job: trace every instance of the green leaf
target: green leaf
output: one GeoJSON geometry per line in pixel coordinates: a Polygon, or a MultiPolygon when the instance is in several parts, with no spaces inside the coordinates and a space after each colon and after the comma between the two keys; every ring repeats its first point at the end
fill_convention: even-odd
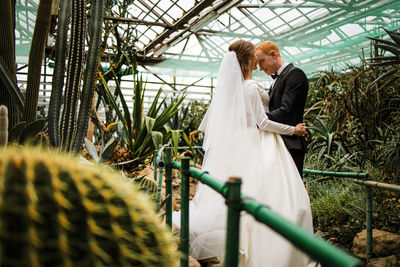
{"type": "Polygon", "coordinates": [[[379,44],[375,44],[374,46],[383,50],[388,51],[392,53],[397,56],[400,54],[400,48],[398,46],[394,45],[379,44]]]}
{"type": "Polygon", "coordinates": [[[112,156],[115,148],[118,143],[118,139],[117,139],[114,137],[112,137],[107,143],[105,146],[103,151],[101,151],[100,156],[100,160],[105,162],[109,160],[112,156]]]}
{"type": "Polygon", "coordinates": [[[158,101],[160,96],[162,92],[162,88],[160,88],[157,93],[153,100],[153,101],[148,111],[147,115],[154,118],[157,114],[159,107],[163,104],[158,105],[158,101]]]}
{"type": "Polygon", "coordinates": [[[147,132],[151,132],[152,131],[156,120],[153,118],[146,116],[145,117],[145,121],[147,132]]]}
{"type": "Polygon", "coordinates": [[[172,143],[175,156],[176,154],[177,156],[178,150],[179,140],[180,132],[183,130],[173,130],[171,129],[170,131],[172,135],[172,143]]]}
{"type": "Polygon", "coordinates": [[[152,131],[151,134],[153,142],[155,148],[159,148],[163,143],[163,134],[161,132],[157,131],[152,131]]]}
{"type": "Polygon", "coordinates": [[[129,137],[127,138],[133,138],[132,130],[132,126],[131,117],[128,106],[123,96],[122,91],[120,87],[120,85],[113,69],[113,74],[115,79],[116,87],[116,89],[120,98],[121,103],[123,108],[125,121],[126,122],[127,132],[130,133],[129,137]]]}
{"type": "Polygon", "coordinates": [[[368,39],[373,40],[377,42],[376,44],[380,43],[381,44],[385,44],[391,46],[395,45],[395,43],[387,40],[376,38],[371,37],[367,37],[368,39]]]}
{"type": "Polygon", "coordinates": [[[15,80],[15,79],[6,66],[6,64],[3,59],[4,58],[0,57],[0,78],[3,82],[4,86],[5,85],[6,89],[13,98],[21,113],[24,107],[24,97],[21,92],[15,80]]]}
{"type": "Polygon", "coordinates": [[[10,130],[8,139],[9,139],[10,144],[11,142],[19,140],[19,138],[26,125],[26,123],[27,122],[23,121],[19,123],[14,127],[14,128],[10,130]]]}
{"type": "Polygon", "coordinates": [[[44,129],[46,123],[46,119],[44,118],[34,121],[26,126],[23,130],[19,139],[19,143],[23,143],[26,139],[31,138],[44,129]]]}
{"type": "Polygon", "coordinates": [[[97,151],[93,143],[85,137],[84,141],[85,143],[86,148],[88,151],[88,152],[97,164],[100,160],[98,155],[97,152],[97,151]]]}
{"type": "MultiPolygon", "coordinates": [[[[117,115],[123,126],[126,142],[127,142],[129,147],[132,147],[132,133],[130,125],[131,125],[130,119],[127,121],[125,116],[124,116],[120,110],[118,105],[114,97],[110,91],[106,81],[101,73],[102,72],[98,72],[100,78],[102,82],[104,90],[109,100],[111,105],[115,111],[117,115]]],[[[123,99],[122,95],[120,99],[123,99]]]]}
{"type": "Polygon", "coordinates": [[[193,154],[195,154],[194,150],[189,140],[189,139],[184,131],[182,131],[183,137],[184,140],[189,147],[193,154]]]}
{"type": "Polygon", "coordinates": [[[400,34],[398,32],[392,31],[391,31],[384,29],[389,35],[392,39],[392,40],[396,42],[396,44],[400,46],[400,34]]]}
{"type": "Polygon", "coordinates": [[[139,81],[136,81],[136,79],[135,75],[133,75],[134,79],[133,84],[134,82],[134,98],[133,115],[132,113],[133,119],[133,128],[135,132],[134,134],[134,138],[137,139],[137,137],[140,133],[140,131],[138,131],[142,128],[143,106],[143,101],[145,89],[143,87],[143,83],[142,78],[141,76],[139,81]]]}

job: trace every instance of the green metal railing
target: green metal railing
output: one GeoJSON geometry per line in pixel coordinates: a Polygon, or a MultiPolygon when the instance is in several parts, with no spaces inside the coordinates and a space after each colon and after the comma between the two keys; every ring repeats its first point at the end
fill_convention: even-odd
{"type": "Polygon", "coordinates": [[[366,226],[367,242],[366,247],[367,263],[373,255],[373,249],[372,240],[373,236],[372,232],[373,216],[372,217],[373,209],[373,193],[372,189],[375,188],[400,193],[400,186],[384,183],[374,181],[364,180],[370,176],[366,173],[357,173],[341,172],[321,171],[305,169],[303,171],[303,178],[305,176],[307,185],[309,186],[309,182],[308,175],[317,175],[331,177],[336,177],[350,179],[352,182],[357,183],[366,187],[366,226]]]}
{"type": "MultiPolygon", "coordinates": [[[[224,265],[231,267],[238,266],[239,238],[240,212],[244,210],[253,216],[255,219],[269,227],[289,241],[299,249],[320,263],[324,266],[362,266],[361,261],[354,257],[328,243],[321,238],[314,235],[306,230],[282,217],[273,211],[268,207],[240,193],[241,179],[233,177],[229,179],[226,183],[222,183],[207,173],[190,166],[190,160],[184,157],[180,162],[172,161],[172,148],[165,148],[165,171],[166,191],[172,190],[172,183],[166,181],[172,181],[172,168],[179,169],[181,173],[181,216],[180,239],[180,250],[183,255],[181,259],[181,267],[188,267],[189,243],[189,196],[190,176],[205,184],[226,198],[227,207],[228,211],[226,248],[224,265]]],[[[172,224],[172,198],[166,199],[166,222],[171,228],[172,224]]]]}

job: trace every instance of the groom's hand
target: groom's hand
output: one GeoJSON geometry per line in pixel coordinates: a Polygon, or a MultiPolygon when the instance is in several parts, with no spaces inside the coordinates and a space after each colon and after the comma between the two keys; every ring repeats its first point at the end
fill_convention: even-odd
{"type": "Polygon", "coordinates": [[[307,127],[304,123],[300,123],[295,126],[294,132],[293,134],[297,136],[301,136],[301,137],[305,136],[305,134],[307,127]]]}

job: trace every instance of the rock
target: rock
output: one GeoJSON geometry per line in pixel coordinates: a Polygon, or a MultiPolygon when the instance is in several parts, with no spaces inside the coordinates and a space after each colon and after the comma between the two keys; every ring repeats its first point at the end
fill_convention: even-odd
{"type": "Polygon", "coordinates": [[[190,200],[193,199],[194,196],[196,192],[197,184],[195,183],[190,183],[190,194],[189,196],[190,200]]]}
{"type": "Polygon", "coordinates": [[[395,256],[396,255],[391,255],[391,256],[379,258],[375,258],[371,259],[367,267],[382,267],[395,266],[399,266],[395,264],[397,264],[397,260],[395,256]]]}
{"type": "Polygon", "coordinates": [[[172,203],[173,211],[177,211],[180,210],[180,195],[176,193],[173,193],[172,198],[172,203]]]}
{"type": "MultiPolygon", "coordinates": [[[[143,176],[147,176],[149,178],[154,179],[154,167],[151,165],[147,165],[145,168],[140,171],[137,175],[138,177],[143,176]]],[[[159,175],[158,173],[157,175],[159,175]]]]}
{"type": "Polygon", "coordinates": [[[314,234],[317,236],[322,237],[320,238],[325,238],[327,235],[327,233],[323,232],[320,230],[319,230],[314,234]]]}
{"type": "MultiPolygon", "coordinates": [[[[383,256],[383,257],[395,254],[399,251],[400,245],[400,235],[394,234],[389,232],[373,229],[373,250],[374,254],[379,256],[383,256]]],[[[366,230],[364,230],[357,234],[353,240],[352,253],[357,256],[361,258],[366,258],[366,230]]]]}
{"type": "Polygon", "coordinates": [[[172,178],[175,179],[179,179],[180,173],[180,171],[176,169],[173,169],[172,172],[172,178]]]}
{"type": "Polygon", "coordinates": [[[220,257],[212,257],[214,258],[210,258],[201,260],[201,265],[209,267],[217,267],[224,266],[223,260],[220,259],[220,257]]]}
{"type": "Polygon", "coordinates": [[[189,257],[189,267],[201,267],[200,263],[195,259],[190,256],[189,257]]]}

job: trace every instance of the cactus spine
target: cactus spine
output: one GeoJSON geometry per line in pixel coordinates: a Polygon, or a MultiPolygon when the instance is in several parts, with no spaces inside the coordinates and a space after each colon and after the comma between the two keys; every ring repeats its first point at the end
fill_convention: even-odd
{"type": "Polygon", "coordinates": [[[6,106],[2,105],[0,107],[0,147],[4,147],[7,145],[8,139],[8,110],[6,106]]]}
{"type": "Polygon", "coordinates": [[[116,174],[101,168],[82,165],[69,156],[46,152],[37,148],[21,148],[9,147],[2,152],[0,163],[0,265],[5,266],[166,266],[176,266],[179,259],[171,234],[156,215],[150,202],[142,193],[127,187],[128,185],[117,180],[116,174]]]}

